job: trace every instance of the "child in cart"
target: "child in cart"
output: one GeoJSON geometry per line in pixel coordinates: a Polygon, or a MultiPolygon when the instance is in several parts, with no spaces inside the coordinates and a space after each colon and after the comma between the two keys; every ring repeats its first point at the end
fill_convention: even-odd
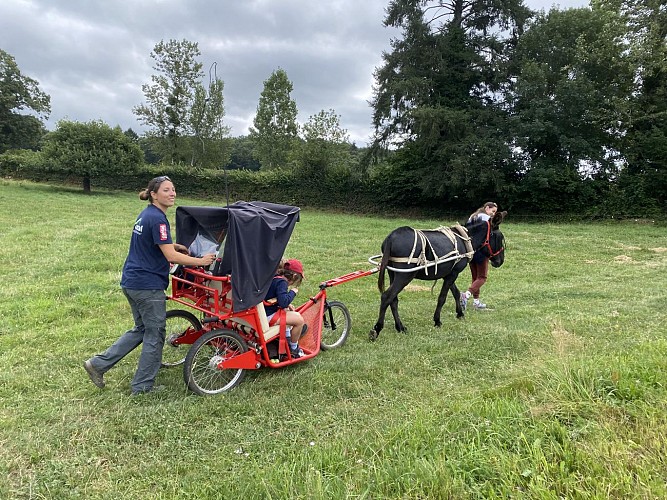
{"type": "Polygon", "coordinates": [[[287,309],[286,314],[286,326],[290,351],[292,358],[299,358],[305,355],[303,350],[299,348],[298,342],[302,335],[306,334],[307,327],[301,314],[293,309],[292,303],[298,292],[298,287],[304,278],[303,264],[297,259],[290,259],[281,263],[271,284],[264,301],[266,313],[270,321],[273,315],[280,309],[287,309]]]}

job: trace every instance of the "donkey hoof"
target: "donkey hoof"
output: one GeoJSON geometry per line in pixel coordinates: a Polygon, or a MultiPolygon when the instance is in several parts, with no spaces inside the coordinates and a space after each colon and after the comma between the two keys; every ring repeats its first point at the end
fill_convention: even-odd
{"type": "Polygon", "coordinates": [[[378,338],[379,334],[376,330],[372,329],[371,329],[369,333],[369,341],[373,342],[374,341],[378,338]]]}
{"type": "Polygon", "coordinates": [[[442,325],[441,321],[435,321],[434,324],[435,327],[440,328],[442,325]]]}

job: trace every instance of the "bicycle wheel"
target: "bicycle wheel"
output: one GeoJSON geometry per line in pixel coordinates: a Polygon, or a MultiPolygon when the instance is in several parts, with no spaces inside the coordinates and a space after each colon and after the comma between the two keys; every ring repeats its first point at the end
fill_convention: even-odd
{"type": "Polygon", "coordinates": [[[327,301],[324,308],[322,332],[320,345],[322,350],[327,350],[339,347],[344,344],[351,329],[351,316],[347,308],[342,302],[334,301],[327,301]]]}
{"type": "Polygon", "coordinates": [[[248,351],[248,347],[245,341],[236,333],[228,330],[213,330],[201,336],[192,346],[185,359],[184,372],[185,382],[190,390],[199,395],[212,395],[230,390],[240,383],[245,376],[245,370],[240,368],[236,369],[219,369],[218,364],[222,361],[242,354],[248,351]]]}
{"type": "Polygon", "coordinates": [[[166,314],[166,332],[161,367],[170,367],[177,366],[183,363],[188,349],[187,345],[175,345],[171,342],[186,333],[190,333],[202,330],[201,322],[190,312],[182,310],[169,310],[166,314]]]}

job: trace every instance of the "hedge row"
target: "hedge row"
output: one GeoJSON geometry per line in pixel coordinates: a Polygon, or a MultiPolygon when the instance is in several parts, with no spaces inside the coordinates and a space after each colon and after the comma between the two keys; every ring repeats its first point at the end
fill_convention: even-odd
{"type": "MultiPolygon", "coordinates": [[[[349,212],[390,215],[395,214],[438,217],[450,220],[463,220],[472,208],[463,206],[458,214],[432,200],[426,205],[419,206],[419,193],[408,186],[400,186],[396,189],[396,178],[390,175],[361,179],[349,172],[335,171],[314,178],[301,175],[296,171],[278,169],[265,171],[232,170],[226,171],[164,165],[146,165],[123,175],[96,176],[91,179],[92,190],[100,189],[138,192],[145,187],[151,178],[165,174],[174,181],[179,195],[210,200],[213,205],[240,200],[260,200],[291,205],[349,212]]],[[[614,202],[617,198],[622,201],[626,198],[616,189],[606,195],[602,204],[591,203],[588,213],[573,214],[565,205],[561,212],[551,211],[548,215],[524,212],[524,217],[513,209],[512,220],[550,220],[554,221],[638,219],[649,222],[662,222],[664,218],[656,207],[635,207],[634,211],[623,208],[623,202],[614,202]]],[[[82,187],[82,179],[68,174],[44,161],[40,153],[26,150],[17,150],[0,154],[0,173],[2,177],[82,187]]]]}
{"type": "MultiPolygon", "coordinates": [[[[92,190],[106,189],[137,192],[144,188],[152,177],[167,175],[174,182],[179,195],[207,199],[217,202],[241,200],[260,200],[300,206],[341,209],[352,211],[374,212],[377,208],[367,182],[354,181],[350,175],[333,174],[317,179],[305,179],[295,172],[281,169],[262,171],[233,170],[227,171],[164,165],[146,165],[120,176],[96,176],[91,179],[92,190]]],[[[38,152],[22,150],[6,152],[0,156],[0,173],[2,177],[75,186],[82,186],[82,178],[70,175],[46,163],[38,152]]]]}

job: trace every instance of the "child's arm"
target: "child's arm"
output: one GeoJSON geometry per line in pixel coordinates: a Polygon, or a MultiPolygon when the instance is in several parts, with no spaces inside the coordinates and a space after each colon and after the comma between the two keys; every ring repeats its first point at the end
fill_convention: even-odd
{"type": "Polygon", "coordinates": [[[276,294],[277,304],[279,307],[284,309],[288,308],[291,303],[294,299],[297,292],[294,290],[288,291],[288,282],[284,279],[280,279],[277,284],[276,289],[276,294]]]}

